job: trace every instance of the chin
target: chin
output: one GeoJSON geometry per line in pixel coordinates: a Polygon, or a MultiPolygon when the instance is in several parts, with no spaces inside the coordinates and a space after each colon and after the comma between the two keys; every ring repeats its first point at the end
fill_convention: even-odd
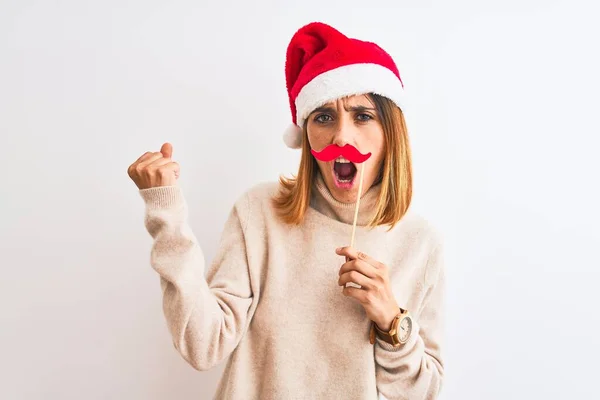
{"type": "MultiPolygon", "coordinates": [[[[355,202],[358,197],[358,188],[359,184],[357,176],[355,177],[349,182],[340,181],[339,179],[334,176],[331,176],[328,183],[329,189],[331,193],[336,200],[341,202],[348,203],[355,202]]],[[[363,182],[363,192],[365,189],[365,182],[363,182]]]]}

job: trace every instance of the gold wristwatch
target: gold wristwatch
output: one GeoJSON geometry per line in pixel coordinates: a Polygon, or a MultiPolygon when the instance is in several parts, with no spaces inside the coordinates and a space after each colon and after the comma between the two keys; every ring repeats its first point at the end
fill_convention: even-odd
{"type": "Polygon", "coordinates": [[[413,323],[411,315],[407,310],[400,308],[400,312],[397,314],[392,322],[390,330],[386,331],[380,329],[375,322],[372,322],[370,334],[370,343],[375,344],[375,335],[395,347],[400,347],[408,341],[412,332],[413,323]]]}

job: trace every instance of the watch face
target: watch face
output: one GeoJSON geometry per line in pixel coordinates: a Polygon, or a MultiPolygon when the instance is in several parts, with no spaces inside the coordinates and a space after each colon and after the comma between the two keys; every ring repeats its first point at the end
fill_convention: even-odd
{"type": "Polygon", "coordinates": [[[404,318],[403,318],[398,326],[398,337],[401,342],[403,342],[407,341],[409,337],[412,330],[412,321],[410,317],[406,317],[404,318]]]}

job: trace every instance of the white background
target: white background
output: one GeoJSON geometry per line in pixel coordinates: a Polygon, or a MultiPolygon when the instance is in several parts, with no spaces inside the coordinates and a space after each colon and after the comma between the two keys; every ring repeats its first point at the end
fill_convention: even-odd
{"type": "Polygon", "coordinates": [[[0,1],[0,192],[0,399],[211,399],[223,366],[201,374],[188,366],[173,348],[162,314],[159,280],[149,264],[150,237],[143,226],[144,205],[125,169],[141,154],[170,140],[182,169],[180,183],[191,206],[190,223],[210,261],[233,200],[251,185],[296,172],[300,153],[285,148],[280,135],[290,122],[284,76],[285,48],[296,29],[314,19],[329,23],[350,36],[377,42],[395,57],[411,100],[406,112],[414,154],[415,182],[414,207],[436,224],[446,236],[448,273],[446,375],[442,399],[588,399],[597,396],[600,256],[598,154],[599,77],[597,8],[573,1],[396,1],[369,7],[365,1],[238,2],[76,1],[0,1]]]}

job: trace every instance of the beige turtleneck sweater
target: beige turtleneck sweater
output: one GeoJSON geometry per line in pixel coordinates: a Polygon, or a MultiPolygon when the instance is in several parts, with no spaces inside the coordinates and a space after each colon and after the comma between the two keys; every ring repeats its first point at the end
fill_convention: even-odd
{"type": "Polygon", "coordinates": [[[335,253],[335,248],[349,244],[355,205],[339,203],[330,194],[321,177],[317,175],[313,188],[311,205],[301,226],[287,226],[277,219],[269,199],[277,190],[278,183],[265,183],[254,186],[237,199],[226,222],[215,258],[208,264],[188,222],[188,206],[180,187],[170,186],[139,190],[146,207],[145,225],[152,238],[151,265],[160,277],[164,302],[163,310],[175,347],[184,359],[197,370],[208,370],[230,356],[216,394],[215,399],[267,400],[272,399],[339,399],[350,400],[377,399],[379,394],[388,399],[436,399],[442,385],[443,371],[442,355],[445,274],[440,236],[423,218],[410,211],[391,232],[384,225],[369,231],[365,226],[376,200],[379,186],[372,187],[361,199],[358,224],[355,236],[355,248],[388,265],[394,295],[400,307],[408,309],[413,315],[413,333],[408,343],[397,349],[378,338],[373,346],[369,341],[370,323],[361,304],[342,294],[342,287],[337,285],[338,271],[345,259],[335,253]]]}

